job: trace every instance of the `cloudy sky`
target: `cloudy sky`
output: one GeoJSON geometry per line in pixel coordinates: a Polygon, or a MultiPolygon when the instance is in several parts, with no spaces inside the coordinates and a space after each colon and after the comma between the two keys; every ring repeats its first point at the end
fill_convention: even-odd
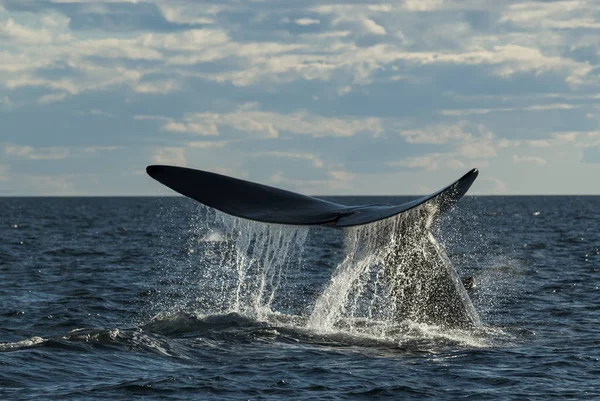
{"type": "Polygon", "coordinates": [[[147,195],[171,193],[145,175],[147,164],[174,164],[209,170],[309,194],[424,194],[442,187],[476,166],[481,172],[472,194],[600,194],[600,0],[541,1],[409,0],[391,2],[306,0],[217,1],[175,0],[138,1],[64,0],[0,0],[0,195],[147,195]]]}

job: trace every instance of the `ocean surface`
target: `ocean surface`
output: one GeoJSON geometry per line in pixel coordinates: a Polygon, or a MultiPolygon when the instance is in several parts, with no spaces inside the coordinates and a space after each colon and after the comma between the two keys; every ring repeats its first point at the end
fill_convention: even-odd
{"type": "MultiPolygon", "coordinates": [[[[392,319],[386,311],[391,302],[380,292],[381,274],[366,247],[358,257],[348,250],[355,231],[257,224],[224,216],[185,198],[0,198],[0,400],[169,399],[251,400],[440,399],[508,400],[521,399],[600,399],[600,196],[558,197],[535,196],[531,197],[465,197],[456,210],[436,223],[434,233],[461,277],[473,277],[474,288],[467,290],[482,324],[471,328],[448,328],[416,321],[392,319]]],[[[401,203],[409,197],[335,198],[342,203],[401,203]]]]}

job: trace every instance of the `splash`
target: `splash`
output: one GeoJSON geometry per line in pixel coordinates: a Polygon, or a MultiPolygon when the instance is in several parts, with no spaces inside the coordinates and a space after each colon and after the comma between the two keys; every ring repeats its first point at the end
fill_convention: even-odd
{"type": "MultiPolygon", "coordinates": [[[[288,295],[282,287],[291,270],[300,263],[309,228],[280,225],[269,225],[232,217],[221,213],[202,210],[192,224],[185,250],[187,255],[184,280],[186,284],[174,290],[174,298],[184,298],[169,311],[199,312],[207,314],[222,314],[235,313],[257,319],[263,319],[283,303],[288,295]]],[[[174,273],[180,276],[180,271],[174,273]]]]}
{"type": "Polygon", "coordinates": [[[390,329],[405,321],[452,328],[480,325],[480,320],[457,274],[440,245],[431,233],[431,226],[437,211],[434,205],[426,204],[390,219],[348,229],[345,233],[345,257],[336,269],[329,285],[317,300],[313,312],[308,321],[308,327],[319,332],[328,332],[343,329],[350,332],[365,333],[384,338],[390,329]],[[359,324],[365,320],[372,323],[368,325],[359,324]]]}
{"type": "MultiPolygon", "coordinates": [[[[413,332],[416,327],[440,327],[447,330],[480,327],[480,320],[457,274],[441,246],[431,233],[433,220],[438,211],[434,205],[425,204],[392,218],[365,225],[344,229],[344,253],[330,280],[317,297],[310,312],[300,311],[301,319],[293,319],[295,325],[315,333],[345,333],[379,339],[398,338],[398,328],[413,332]]],[[[286,309],[286,302],[298,304],[298,294],[291,293],[286,279],[296,274],[301,267],[306,240],[310,232],[308,227],[265,224],[232,217],[218,212],[203,213],[194,221],[187,247],[189,270],[198,275],[185,277],[184,295],[194,299],[187,308],[177,308],[176,311],[199,312],[206,315],[236,313],[242,316],[265,321],[279,322],[286,321],[285,316],[299,312],[286,309]]]]}
{"type": "Polygon", "coordinates": [[[233,262],[225,265],[224,268],[234,271],[233,294],[229,307],[229,312],[235,312],[245,315],[253,315],[259,318],[263,318],[270,313],[280,285],[285,276],[285,272],[293,260],[299,259],[308,234],[308,228],[299,228],[281,225],[269,225],[247,220],[224,216],[223,219],[228,233],[232,233],[235,248],[233,262]]]}

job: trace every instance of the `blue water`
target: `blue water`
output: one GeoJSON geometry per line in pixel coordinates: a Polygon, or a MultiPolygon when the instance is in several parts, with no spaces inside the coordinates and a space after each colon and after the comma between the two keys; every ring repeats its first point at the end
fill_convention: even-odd
{"type": "MultiPolygon", "coordinates": [[[[322,228],[306,229],[252,224],[216,215],[185,198],[0,198],[0,399],[171,399],[427,399],[600,399],[600,332],[597,325],[600,306],[600,197],[472,197],[461,200],[460,208],[442,220],[435,233],[461,276],[474,276],[475,288],[468,291],[484,326],[470,329],[449,329],[411,322],[384,322],[375,315],[360,315],[350,306],[336,324],[315,325],[310,317],[345,254],[343,231],[322,228]]],[[[345,203],[399,203],[407,198],[367,199],[344,198],[345,203]]],[[[377,298],[368,306],[377,311],[377,298]]]]}

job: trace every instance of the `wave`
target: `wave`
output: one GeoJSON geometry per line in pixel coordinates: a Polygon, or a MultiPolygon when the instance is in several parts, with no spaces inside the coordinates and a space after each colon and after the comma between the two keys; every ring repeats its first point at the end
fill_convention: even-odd
{"type": "Polygon", "coordinates": [[[168,357],[188,359],[188,348],[209,347],[269,342],[275,344],[293,344],[299,346],[358,351],[356,347],[364,348],[365,352],[377,352],[386,354],[436,352],[450,348],[485,348],[508,344],[515,341],[515,336],[500,328],[453,329],[449,330],[430,325],[405,321],[393,327],[381,324],[381,331],[372,330],[379,322],[360,319],[343,323],[335,330],[325,333],[315,331],[307,327],[308,317],[273,313],[262,321],[235,313],[204,315],[180,312],[174,313],[161,312],[144,324],[131,328],[83,328],[72,330],[64,335],[45,338],[37,336],[14,342],[0,343],[0,353],[37,348],[48,348],[78,351],[101,348],[119,349],[128,352],[148,352],[168,357]]]}

